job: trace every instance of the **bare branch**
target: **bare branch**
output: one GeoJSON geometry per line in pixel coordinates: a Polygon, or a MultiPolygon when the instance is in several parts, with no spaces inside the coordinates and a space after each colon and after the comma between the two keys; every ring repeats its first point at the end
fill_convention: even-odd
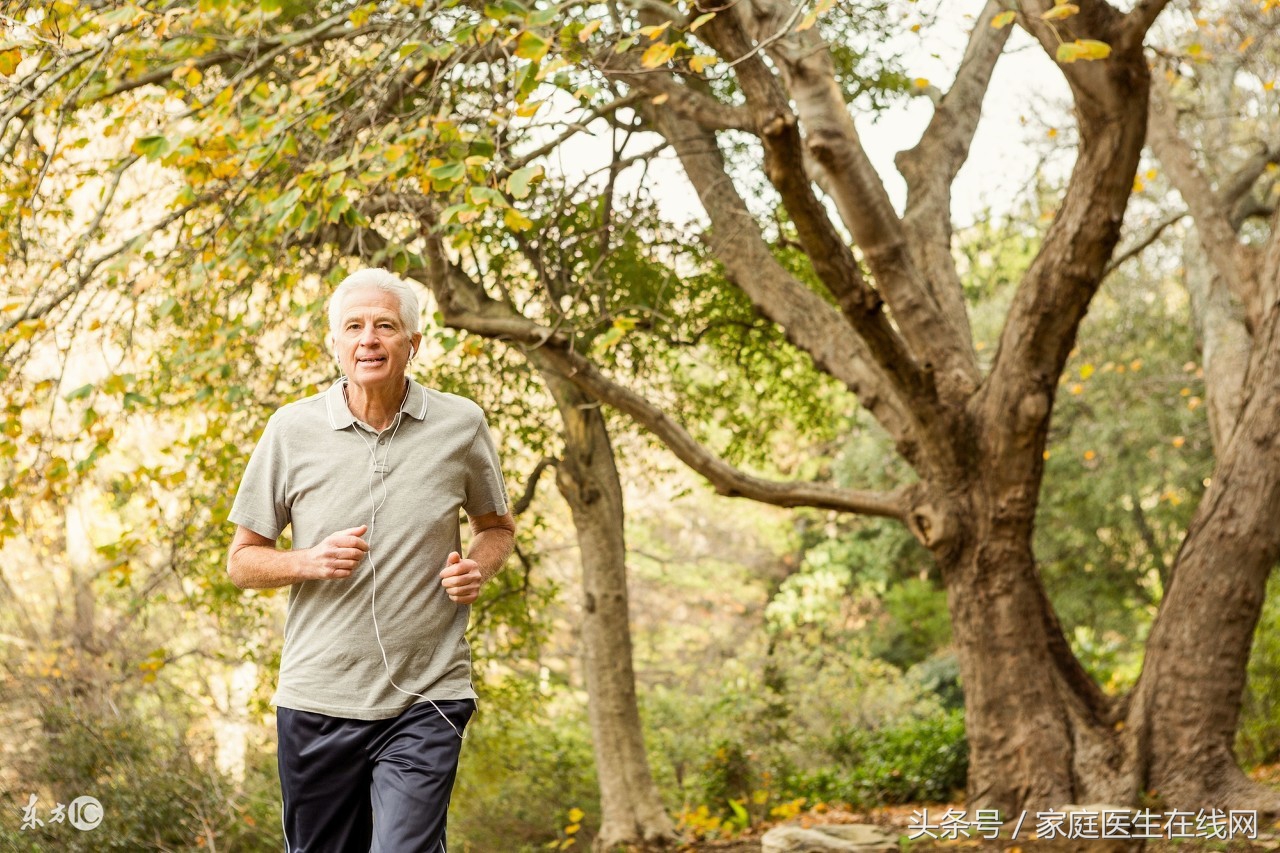
{"type": "Polygon", "coordinates": [[[513,317],[502,319],[479,315],[446,315],[446,322],[474,333],[511,340],[541,347],[540,356],[556,365],[557,371],[591,395],[628,415],[655,435],[685,463],[708,479],[720,495],[746,498],[783,507],[807,506],[906,520],[915,490],[908,485],[887,493],[844,489],[824,483],[775,481],[748,475],[733,467],[700,444],[687,430],[642,396],[605,377],[588,359],[568,348],[543,341],[543,328],[531,321],[513,317]]]}
{"type": "Polygon", "coordinates": [[[1140,45],[1145,38],[1146,34],[1159,15],[1168,4],[1169,0],[1139,0],[1125,17],[1122,24],[1119,46],[1126,48],[1132,48],[1140,45]]]}
{"type": "MultiPolygon", "coordinates": [[[[706,239],[731,280],[772,320],[779,324],[793,344],[810,354],[820,368],[847,385],[897,442],[901,453],[914,464],[920,464],[920,421],[906,397],[911,382],[898,380],[871,352],[870,348],[828,302],[797,280],[775,259],[755,220],[730,179],[713,134],[674,115],[660,111],[655,118],[659,130],[671,142],[712,223],[706,239]]],[[[910,363],[891,365],[895,371],[911,371],[910,363]]]]}
{"type": "MultiPolygon", "coordinates": [[[[808,153],[827,173],[836,206],[871,270],[907,346],[923,370],[933,372],[940,396],[965,399],[978,384],[978,372],[970,341],[961,337],[932,295],[908,248],[907,237],[883,184],[865,152],[838,84],[828,46],[813,28],[781,37],[767,53],[782,76],[802,127],[808,153]]],[[[788,18],[794,7],[782,0],[754,0],[749,7],[735,7],[736,14],[716,18],[706,26],[709,37],[726,39],[726,48],[716,47],[723,54],[743,49],[734,29],[759,39],[761,34],[776,32],[780,22],[788,18]]],[[[771,72],[758,59],[740,65],[739,78],[751,104],[753,96],[764,103],[752,104],[754,110],[771,110],[776,114],[769,120],[761,119],[762,130],[785,134],[794,119],[786,102],[776,106],[767,87],[775,83],[771,72]]]]}
{"type": "Polygon", "coordinates": [[[506,173],[522,167],[552,152],[569,139],[587,130],[590,123],[599,118],[610,115],[620,109],[630,106],[642,98],[641,94],[632,94],[616,99],[593,110],[590,115],[569,124],[566,130],[553,140],[515,159],[506,166],[506,173]]]}
{"type": "Polygon", "coordinates": [[[1208,178],[1196,163],[1189,145],[1177,127],[1177,109],[1167,85],[1160,75],[1156,75],[1152,88],[1149,122],[1148,142],[1192,215],[1201,244],[1214,267],[1233,295],[1244,305],[1250,328],[1256,328],[1262,309],[1255,265],[1249,255],[1257,252],[1241,242],[1231,219],[1233,204],[1223,199],[1213,189],[1208,178]]]}
{"type": "Polygon", "coordinates": [[[904,221],[912,251],[919,268],[930,271],[926,285],[961,339],[967,341],[972,339],[962,285],[952,257],[951,188],[960,169],[968,157],[994,67],[1002,52],[1011,28],[994,28],[991,21],[1005,8],[1001,0],[989,0],[972,29],[966,50],[952,87],[939,101],[929,124],[916,146],[897,155],[896,164],[906,180],[908,191],[904,221]]]}
{"type": "Polygon", "coordinates": [[[1155,242],[1172,225],[1189,215],[1189,210],[1178,210],[1164,216],[1141,238],[1131,246],[1115,255],[1105,269],[1103,274],[1104,278],[1110,275],[1120,266],[1129,260],[1139,255],[1155,242]]]}
{"type": "Polygon", "coordinates": [[[538,484],[541,477],[549,467],[553,467],[560,463],[558,459],[549,457],[541,459],[529,476],[524,493],[513,503],[512,512],[513,516],[520,516],[529,509],[535,496],[538,484]]]}

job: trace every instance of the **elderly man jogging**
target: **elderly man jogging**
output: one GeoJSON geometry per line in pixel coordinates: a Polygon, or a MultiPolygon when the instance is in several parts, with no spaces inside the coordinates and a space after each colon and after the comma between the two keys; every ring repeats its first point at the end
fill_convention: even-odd
{"type": "Polygon", "coordinates": [[[446,814],[466,725],[476,708],[466,630],[470,606],[512,551],[514,527],[494,445],[481,410],[472,401],[422,387],[405,374],[420,345],[418,300],[410,287],[384,270],[363,270],[345,279],[331,296],[329,341],[344,376],[323,393],[286,405],[274,413],[250,459],[229,518],[237,525],[228,560],[229,577],[241,588],[291,587],[276,697],[284,830],[290,853],[321,851],[445,851],[446,814]],[[466,512],[474,535],[467,556],[461,556],[459,510],[466,512]],[[286,526],[292,526],[292,549],[283,551],[275,544],[286,526]]]}

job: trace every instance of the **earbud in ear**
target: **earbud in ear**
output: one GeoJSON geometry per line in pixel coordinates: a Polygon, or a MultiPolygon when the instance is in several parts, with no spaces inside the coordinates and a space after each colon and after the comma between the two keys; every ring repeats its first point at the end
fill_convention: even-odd
{"type": "Polygon", "coordinates": [[[409,354],[411,359],[416,356],[417,349],[412,347],[411,346],[410,352],[409,354]]]}

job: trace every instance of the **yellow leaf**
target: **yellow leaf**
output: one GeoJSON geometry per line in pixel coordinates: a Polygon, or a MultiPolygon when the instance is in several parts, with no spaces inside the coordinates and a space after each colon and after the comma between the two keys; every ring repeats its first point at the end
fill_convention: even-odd
{"type": "Polygon", "coordinates": [[[660,42],[652,45],[642,54],[641,63],[643,67],[652,69],[664,65],[671,60],[676,51],[675,45],[660,42]]]}
{"type": "Polygon", "coordinates": [[[536,114],[546,101],[538,100],[540,101],[527,102],[519,106],[516,110],[517,115],[523,117],[530,117],[536,114]]]}
{"type": "Polygon", "coordinates": [[[1088,450],[1082,455],[1086,461],[1091,461],[1096,458],[1096,452],[1092,450],[1088,450]]]}
{"type": "Polygon", "coordinates": [[[1083,393],[1084,389],[1083,385],[1079,383],[1074,383],[1069,389],[1071,394],[1075,395],[1079,395],[1083,393]]]}
{"type": "Polygon", "coordinates": [[[591,35],[599,29],[602,23],[602,19],[597,19],[586,24],[578,34],[578,41],[585,42],[589,39],[591,35]]]}
{"type": "Polygon", "coordinates": [[[655,40],[671,25],[669,20],[660,25],[656,25],[646,26],[639,29],[639,33],[648,37],[652,40],[655,40]]]}
{"type": "Polygon", "coordinates": [[[1142,192],[1145,188],[1144,184],[1140,177],[1135,176],[1132,188],[1133,192],[1142,192]]]}
{"type": "Polygon", "coordinates": [[[715,17],[715,12],[702,14],[689,25],[688,31],[692,33],[715,17]]]}
{"type": "Polygon", "coordinates": [[[581,828],[580,824],[575,822],[564,828],[564,832],[568,835],[572,835],[578,832],[581,828]]]}
{"type": "Polygon", "coordinates": [[[1108,58],[1111,52],[1111,46],[1105,42],[1089,39],[1078,39],[1074,42],[1083,50],[1078,58],[1086,60],[1096,60],[1108,58]]]}
{"type": "Polygon", "coordinates": [[[571,823],[580,823],[585,816],[585,812],[576,807],[569,809],[568,818],[571,823]]]}
{"type": "Polygon", "coordinates": [[[1059,62],[1066,64],[1081,60],[1094,60],[1103,59],[1110,55],[1111,49],[1110,45],[1100,41],[1087,39],[1078,39],[1073,42],[1060,44],[1057,49],[1056,58],[1059,62]]]}
{"type": "Polygon", "coordinates": [[[1080,11],[1079,7],[1072,3],[1067,2],[1058,4],[1042,13],[1040,17],[1044,20],[1061,20],[1076,14],[1080,11]]]}
{"type": "Polygon", "coordinates": [[[186,83],[189,88],[193,88],[200,83],[203,77],[202,73],[199,69],[192,67],[187,73],[185,79],[186,83]]]}
{"type": "Polygon", "coordinates": [[[504,213],[504,221],[508,228],[517,232],[529,230],[534,224],[529,218],[513,208],[507,208],[504,213]]]}
{"type": "Polygon", "coordinates": [[[718,64],[719,58],[713,55],[695,55],[689,59],[690,69],[695,73],[701,73],[707,66],[718,64]]]}
{"type": "Polygon", "coordinates": [[[1180,448],[1184,446],[1185,442],[1185,438],[1182,436],[1177,436],[1172,439],[1171,444],[1176,448],[1180,448]]]}
{"type": "Polygon", "coordinates": [[[991,26],[997,29],[1002,29],[1013,23],[1016,18],[1016,11],[1009,10],[999,13],[992,19],[991,26]]]}
{"type": "Polygon", "coordinates": [[[0,76],[8,77],[13,74],[22,58],[21,51],[15,47],[0,52],[0,76]]]}
{"type": "Polygon", "coordinates": [[[1272,91],[1275,85],[1275,81],[1266,81],[1263,85],[1264,91],[1272,91]]]}
{"type": "Polygon", "coordinates": [[[1086,380],[1092,376],[1095,371],[1095,367],[1091,364],[1085,364],[1080,369],[1080,375],[1082,380],[1086,380]]]}
{"type": "Polygon", "coordinates": [[[656,105],[662,104],[668,101],[670,96],[669,93],[661,93],[651,99],[651,102],[656,105]]]}
{"type": "Polygon", "coordinates": [[[818,13],[815,11],[809,11],[801,21],[795,28],[796,33],[810,29],[816,22],[818,18],[818,13]]]}

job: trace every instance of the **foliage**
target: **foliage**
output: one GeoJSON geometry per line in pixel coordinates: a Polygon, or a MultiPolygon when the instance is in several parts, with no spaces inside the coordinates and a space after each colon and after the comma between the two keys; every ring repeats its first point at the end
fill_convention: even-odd
{"type": "Polygon", "coordinates": [[[1280,763],[1280,578],[1273,574],[1268,585],[1267,599],[1256,633],[1249,666],[1248,679],[1242,706],[1240,728],[1237,740],[1237,751],[1243,763],[1249,766],[1280,763]]]}
{"type": "Polygon", "coordinates": [[[932,696],[903,677],[896,668],[859,655],[847,636],[844,647],[815,648],[797,636],[775,642],[769,650],[745,650],[724,664],[715,679],[695,676],[677,686],[655,688],[645,698],[647,735],[660,777],[680,796],[676,810],[688,830],[706,837],[724,837],[763,820],[802,797],[812,805],[820,802],[864,805],[905,802],[914,799],[944,800],[963,787],[967,765],[962,716],[958,710],[945,711],[932,696]]]}
{"type": "Polygon", "coordinates": [[[579,834],[563,832],[566,825],[578,824],[585,837],[599,824],[598,796],[592,751],[580,697],[560,696],[553,701],[535,695],[527,695],[525,704],[483,704],[468,737],[453,797],[450,818],[450,840],[462,849],[489,850],[534,850],[579,834]],[[562,821],[571,807],[581,812],[576,821],[562,821]]]}
{"type": "Polygon", "coordinates": [[[2,808],[11,817],[29,804],[28,794],[37,794],[36,815],[44,824],[26,829],[8,817],[0,824],[0,844],[11,850],[54,849],[72,851],[211,848],[233,851],[256,851],[281,844],[274,760],[251,763],[243,786],[237,786],[215,769],[207,757],[208,745],[192,739],[182,728],[184,720],[159,721],[131,710],[123,714],[95,713],[80,705],[57,705],[45,710],[31,765],[23,768],[24,789],[9,792],[2,808]],[[64,822],[52,823],[50,812],[56,801],[66,804],[82,795],[94,796],[103,804],[103,824],[95,830],[81,832],[64,822]]]}

